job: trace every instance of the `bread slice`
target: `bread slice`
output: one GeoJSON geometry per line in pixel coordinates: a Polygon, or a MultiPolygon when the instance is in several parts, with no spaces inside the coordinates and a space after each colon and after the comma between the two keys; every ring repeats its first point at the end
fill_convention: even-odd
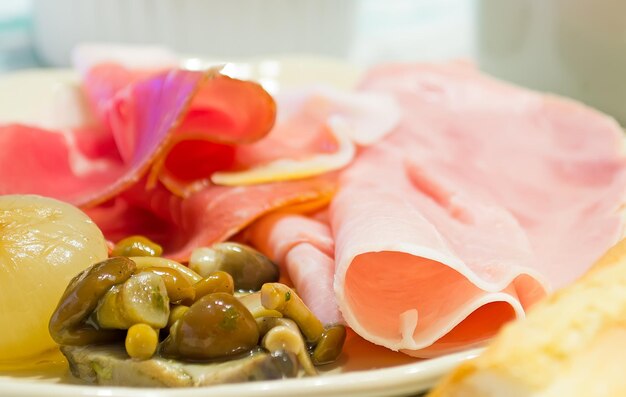
{"type": "Polygon", "coordinates": [[[626,396],[626,238],[609,250],[581,279],[552,295],[532,308],[526,318],[513,322],[506,326],[479,357],[460,366],[439,384],[428,396],[433,397],[480,397],[503,396],[507,397],[606,396],[626,396]]]}

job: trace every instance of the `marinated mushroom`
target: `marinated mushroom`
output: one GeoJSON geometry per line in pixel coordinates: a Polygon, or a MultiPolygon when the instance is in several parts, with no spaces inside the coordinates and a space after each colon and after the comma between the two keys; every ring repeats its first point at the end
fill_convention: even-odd
{"type": "Polygon", "coordinates": [[[216,271],[196,283],[193,287],[195,291],[196,300],[204,296],[212,293],[221,292],[227,293],[232,295],[234,292],[234,282],[232,276],[228,273],[221,271],[216,271]]]}
{"type": "Polygon", "coordinates": [[[334,362],[339,356],[342,350],[346,337],[346,328],[342,325],[334,325],[326,328],[316,345],[311,355],[311,358],[314,365],[322,365],[334,362]]]}
{"type": "Polygon", "coordinates": [[[184,275],[177,269],[169,267],[160,267],[155,266],[151,267],[145,267],[140,269],[140,273],[152,273],[160,277],[164,282],[170,302],[176,304],[184,301],[189,302],[193,302],[196,298],[196,291],[193,284],[186,275],[184,275]]]}
{"type": "Polygon", "coordinates": [[[93,324],[89,324],[85,321],[95,309],[99,301],[112,287],[122,283],[129,279],[136,269],[135,263],[130,259],[123,257],[114,257],[95,264],[85,270],[71,280],[49,322],[49,332],[56,343],[63,345],[84,345],[113,340],[118,334],[97,329],[93,324]]]}
{"type": "Polygon", "coordinates": [[[125,342],[125,349],[129,356],[136,359],[146,360],[152,357],[156,351],[158,344],[158,332],[150,326],[142,323],[132,325],[128,330],[125,342]]]}
{"type": "Polygon", "coordinates": [[[239,357],[222,361],[198,362],[180,361],[162,358],[157,354],[147,360],[129,358],[123,347],[119,345],[79,346],[62,346],[61,350],[70,364],[70,368],[74,376],[92,383],[114,386],[149,387],[192,387],[207,386],[228,383],[288,378],[297,376],[299,368],[297,360],[293,355],[285,352],[268,353],[258,349],[239,357]]]}
{"type": "MultiPolygon", "coordinates": [[[[334,361],[341,350],[345,336],[345,329],[341,326],[324,327],[293,290],[285,285],[271,282],[256,286],[257,292],[235,292],[236,283],[232,274],[222,270],[211,272],[203,277],[179,263],[165,258],[149,256],[125,257],[121,255],[93,265],[72,280],[50,322],[50,332],[74,368],[72,372],[91,381],[95,370],[97,382],[107,383],[106,374],[97,368],[88,369],[94,359],[106,364],[111,371],[121,371],[118,379],[124,379],[125,384],[135,384],[133,380],[122,376],[122,368],[146,374],[156,367],[149,362],[167,363],[173,369],[184,364],[177,360],[218,363],[234,362],[242,358],[263,356],[263,364],[258,367],[268,371],[263,377],[275,377],[274,373],[293,377],[300,367],[309,376],[317,373],[315,366],[334,361]],[[109,356],[105,349],[119,350],[120,346],[126,356],[109,356]],[[115,340],[119,342],[103,349],[101,344],[115,340]],[[119,330],[126,330],[125,338],[119,330]]],[[[253,250],[246,247],[246,255],[255,255],[253,250]]],[[[244,270],[243,261],[238,267],[244,270]]],[[[229,243],[229,247],[241,246],[229,243]]],[[[253,374],[249,379],[257,379],[253,374]]]]}
{"type": "Polygon", "coordinates": [[[307,375],[316,375],[317,371],[314,366],[308,353],[307,347],[299,328],[293,320],[282,318],[265,318],[260,321],[259,327],[263,335],[262,346],[270,352],[275,352],[284,351],[292,354],[296,356],[299,363],[307,375]]]}
{"type": "Polygon", "coordinates": [[[241,244],[229,242],[215,244],[208,248],[205,247],[194,250],[190,259],[189,267],[202,276],[205,277],[216,271],[224,271],[230,274],[233,278],[236,290],[251,291],[258,291],[264,283],[277,281],[279,277],[279,271],[277,265],[275,264],[264,255],[251,247],[241,244]]]}
{"type": "Polygon", "coordinates": [[[114,247],[110,256],[122,256],[129,257],[142,256],[157,257],[162,254],[162,247],[158,244],[143,236],[130,236],[118,242],[114,247]]]}
{"type": "Polygon", "coordinates": [[[293,290],[285,285],[280,283],[266,283],[261,290],[261,302],[267,309],[279,311],[283,316],[294,320],[306,338],[308,342],[315,343],[320,339],[324,331],[324,328],[321,322],[310,310],[293,290]]]}
{"type": "Polygon", "coordinates": [[[169,317],[169,297],[163,278],[152,272],[141,272],[133,275],[122,284],[112,287],[101,300],[92,317],[94,322],[102,329],[128,329],[135,324],[144,323],[155,328],[161,328],[166,325],[169,317]]]}
{"type": "Polygon", "coordinates": [[[135,257],[130,257],[130,259],[134,261],[136,265],[137,269],[151,268],[155,267],[164,268],[170,268],[175,270],[188,279],[192,284],[198,282],[203,278],[199,274],[178,262],[168,259],[160,257],[145,257],[137,256],[135,257]]]}
{"type": "Polygon", "coordinates": [[[172,307],[170,311],[170,315],[168,319],[167,328],[169,328],[177,322],[184,314],[188,309],[189,311],[189,306],[181,305],[176,305],[172,307]]]}
{"type": "Polygon", "coordinates": [[[266,317],[282,317],[282,313],[276,310],[267,309],[261,302],[261,291],[257,292],[246,294],[239,297],[240,302],[246,306],[255,319],[266,317]]]}
{"type": "Polygon", "coordinates": [[[257,324],[254,318],[242,303],[232,295],[225,293],[214,293],[205,296],[194,303],[171,328],[170,334],[162,344],[161,352],[168,357],[181,357],[195,359],[211,359],[232,356],[250,350],[258,344],[259,332],[257,324]]]}

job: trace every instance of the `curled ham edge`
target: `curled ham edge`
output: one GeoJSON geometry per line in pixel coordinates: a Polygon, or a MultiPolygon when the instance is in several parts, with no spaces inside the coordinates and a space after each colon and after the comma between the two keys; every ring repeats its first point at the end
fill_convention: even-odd
{"type": "MultiPolygon", "coordinates": [[[[369,245],[366,251],[355,245],[350,248],[336,246],[327,223],[298,214],[282,210],[263,216],[246,230],[246,239],[287,271],[299,294],[311,309],[325,324],[346,323],[358,334],[371,342],[421,358],[428,358],[480,345],[490,338],[501,325],[515,318],[523,318],[528,307],[545,295],[547,288],[542,276],[526,268],[511,269],[512,276],[497,283],[491,283],[478,277],[459,259],[418,244],[405,243],[369,245]],[[411,309],[401,310],[394,307],[404,302],[385,296],[385,292],[396,290],[410,291],[412,286],[400,285],[402,280],[414,282],[418,273],[429,267],[448,278],[442,285],[450,284],[457,288],[459,281],[474,294],[466,301],[468,294],[459,294],[460,302],[449,301],[453,314],[445,316],[439,323],[429,326],[430,332],[420,337],[419,344],[413,337],[420,316],[414,304],[411,309]],[[363,316],[373,311],[390,316],[363,322],[363,316]],[[382,334],[376,325],[399,330],[396,337],[382,334]],[[363,284],[369,289],[356,299],[352,299],[353,292],[363,284]],[[381,278],[378,273],[382,265],[390,277],[381,278]],[[472,327],[469,339],[458,338],[472,327]],[[402,266],[398,266],[399,260],[405,261],[402,266]],[[337,262],[332,258],[338,254],[337,262]]],[[[427,283],[439,283],[430,272],[424,277],[427,283]]]]}
{"type": "Polygon", "coordinates": [[[196,80],[190,93],[184,101],[182,107],[174,121],[169,127],[164,137],[161,141],[154,149],[149,158],[142,160],[140,165],[130,170],[120,179],[99,194],[88,198],[76,204],[84,208],[89,208],[94,207],[109,200],[135,183],[141,180],[142,176],[149,172],[157,165],[161,165],[172,146],[172,142],[176,129],[182,122],[187,111],[191,105],[193,98],[200,88],[203,82],[216,77],[220,75],[221,66],[207,70],[200,73],[196,72],[182,70],[177,73],[189,75],[200,75],[196,80]]]}
{"type": "MultiPolygon", "coordinates": [[[[428,248],[405,244],[399,244],[365,252],[344,252],[336,264],[334,291],[343,317],[353,330],[369,341],[419,358],[428,358],[468,348],[479,346],[494,335],[501,325],[513,319],[525,317],[525,310],[545,295],[547,289],[544,283],[536,282],[541,276],[525,269],[512,279],[506,280],[499,284],[491,284],[477,277],[464,263],[453,257],[448,257],[428,248]],[[386,298],[378,305],[376,299],[392,288],[397,288],[405,272],[411,273],[411,280],[415,282],[415,275],[426,267],[438,267],[443,276],[458,288],[469,289],[474,293],[470,299],[449,304],[456,307],[449,316],[429,327],[429,332],[421,335],[417,343],[415,336],[418,320],[423,322],[416,307],[400,311],[394,307],[403,301],[386,298]],[[404,263],[383,280],[375,276],[377,268],[369,265],[374,262],[397,265],[400,260],[404,263]],[[376,328],[375,323],[384,324],[385,328],[398,330],[398,336],[382,336],[376,328]],[[389,317],[368,319],[366,311],[375,305],[378,313],[385,312],[389,317]],[[376,284],[355,298],[356,292],[373,277],[376,284]],[[471,340],[456,340],[457,336],[469,331],[472,336],[471,340]],[[529,296],[524,299],[515,291],[525,289],[529,296]],[[480,329],[480,323],[487,321],[490,326],[480,329]],[[381,291],[377,298],[373,297],[375,289],[381,291]],[[373,299],[363,299],[369,296],[373,299]]],[[[443,295],[451,294],[454,290],[448,289],[443,295]]],[[[436,279],[429,279],[430,283],[437,284],[436,279]]]]}
{"type": "MultiPolygon", "coordinates": [[[[280,106],[284,104],[284,108],[294,108],[288,101],[303,102],[298,109],[289,109],[287,118],[307,112],[307,108],[312,106],[324,109],[323,114],[316,114],[320,128],[325,129],[336,147],[334,151],[316,153],[296,158],[286,157],[255,164],[243,171],[217,171],[211,175],[211,181],[217,185],[230,186],[240,186],[271,182],[302,179],[338,170],[350,164],[357,154],[357,147],[364,147],[376,143],[391,132],[399,122],[400,116],[399,108],[394,98],[385,94],[360,93],[356,94],[343,92],[326,87],[318,87],[302,92],[290,92],[284,98],[278,97],[280,106]]],[[[297,137],[275,136],[271,131],[262,144],[280,139],[292,139],[297,137]]],[[[279,118],[277,124],[280,129],[282,120],[279,118]]],[[[264,148],[254,147],[256,151],[264,148]]]]}
{"type": "Polygon", "coordinates": [[[217,185],[230,186],[239,186],[253,184],[302,179],[322,174],[343,168],[352,161],[356,153],[355,145],[344,130],[347,128],[344,122],[340,119],[329,119],[328,128],[332,133],[337,143],[337,150],[333,153],[321,153],[305,159],[292,159],[288,158],[275,160],[265,164],[259,165],[244,171],[233,172],[219,171],[212,174],[211,181],[217,185]]]}
{"type": "Polygon", "coordinates": [[[84,208],[102,203],[124,191],[138,181],[148,170],[154,159],[163,155],[168,141],[184,115],[201,84],[216,75],[216,71],[210,70],[203,73],[180,70],[169,70],[142,80],[123,90],[110,106],[123,106],[126,114],[122,117],[111,111],[112,122],[127,126],[129,122],[123,117],[130,117],[132,122],[137,122],[134,132],[144,140],[138,150],[131,150],[132,156],[124,160],[122,156],[123,151],[113,140],[112,130],[102,125],[90,125],[60,130],[39,128],[20,124],[4,124],[0,126],[3,142],[3,174],[1,190],[3,194],[39,194],[62,200],[84,208]],[[141,103],[143,113],[137,111],[138,105],[137,101],[150,101],[150,108],[141,103]],[[33,141],[27,149],[25,137],[30,136],[33,141]],[[32,166],[24,167],[19,160],[32,166]],[[161,95],[164,89],[168,90],[167,95],[161,95]]]}

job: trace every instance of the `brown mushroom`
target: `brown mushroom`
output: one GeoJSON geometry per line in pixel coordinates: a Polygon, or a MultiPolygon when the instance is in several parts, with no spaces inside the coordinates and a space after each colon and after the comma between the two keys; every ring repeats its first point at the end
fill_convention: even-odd
{"type": "Polygon", "coordinates": [[[246,245],[231,242],[217,243],[208,248],[204,247],[196,249],[192,254],[190,260],[189,267],[201,275],[205,277],[211,273],[217,271],[224,271],[230,274],[233,278],[236,290],[247,291],[258,291],[264,283],[277,281],[279,277],[279,271],[277,265],[260,252],[246,245]]]}
{"type": "Polygon", "coordinates": [[[258,344],[259,332],[257,324],[254,318],[242,303],[232,295],[220,292],[206,295],[193,304],[170,329],[170,334],[162,344],[161,351],[165,356],[202,360],[233,356],[252,349],[258,344]]]}
{"type": "Polygon", "coordinates": [[[83,345],[109,341],[120,335],[116,332],[98,330],[93,324],[89,324],[86,320],[96,307],[99,301],[111,287],[122,283],[129,279],[136,269],[135,262],[125,257],[113,257],[91,266],[72,279],[62,297],[49,322],[49,332],[56,343],[63,345],[83,345]]]}

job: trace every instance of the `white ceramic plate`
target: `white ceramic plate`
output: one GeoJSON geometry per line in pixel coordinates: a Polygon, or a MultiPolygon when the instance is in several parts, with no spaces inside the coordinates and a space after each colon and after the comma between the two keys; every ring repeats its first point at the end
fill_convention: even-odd
{"type": "MultiPolygon", "coordinates": [[[[331,368],[325,368],[320,376],[286,380],[227,385],[193,389],[160,389],[104,387],[80,384],[70,376],[66,365],[52,366],[24,372],[0,373],[0,395],[4,397],[47,396],[69,397],[73,396],[150,397],[251,396],[257,397],[270,396],[386,396],[415,395],[428,389],[444,374],[460,363],[477,355],[477,349],[428,360],[417,360],[369,343],[354,334],[349,334],[341,361],[331,368]]],[[[75,73],[65,70],[31,70],[0,77],[0,92],[9,92],[13,95],[0,95],[0,122],[21,121],[49,128],[65,128],[82,124],[86,121],[81,110],[83,104],[75,73]]],[[[234,77],[256,79],[272,93],[287,87],[316,84],[328,84],[341,88],[351,88],[361,76],[361,70],[350,65],[332,60],[306,57],[288,58],[226,64],[224,72],[234,77]]],[[[192,69],[204,67],[209,62],[198,58],[189,57],[184,60],[184,66],[192,69]]]]}
{"type": "Polygon", "coordinates": [[[109,387],[71,384],[65,369],[39,373],[34,372],[11,376],[0,376],[0,395],[7,397],[29,397],[34,396],[57,397],[88,396],[133,397],[203,397],[209,396],[240,397],[320,396],[331,397],[403,396],[418,394],[433,386],[441,376],[460,363],[476,356],[478,352],[474,350],[422,361],[376,369],[350,371],[350,367],[361,364],[385,366],[389,364],[388,357],[372,354],[367,357],[351,358],[349,348],[344,352],[348,357],[338,370],[344,372],[333,374],[325,374],[315,377],[246,383],[197,388],[161,389],[109,387]]]}

